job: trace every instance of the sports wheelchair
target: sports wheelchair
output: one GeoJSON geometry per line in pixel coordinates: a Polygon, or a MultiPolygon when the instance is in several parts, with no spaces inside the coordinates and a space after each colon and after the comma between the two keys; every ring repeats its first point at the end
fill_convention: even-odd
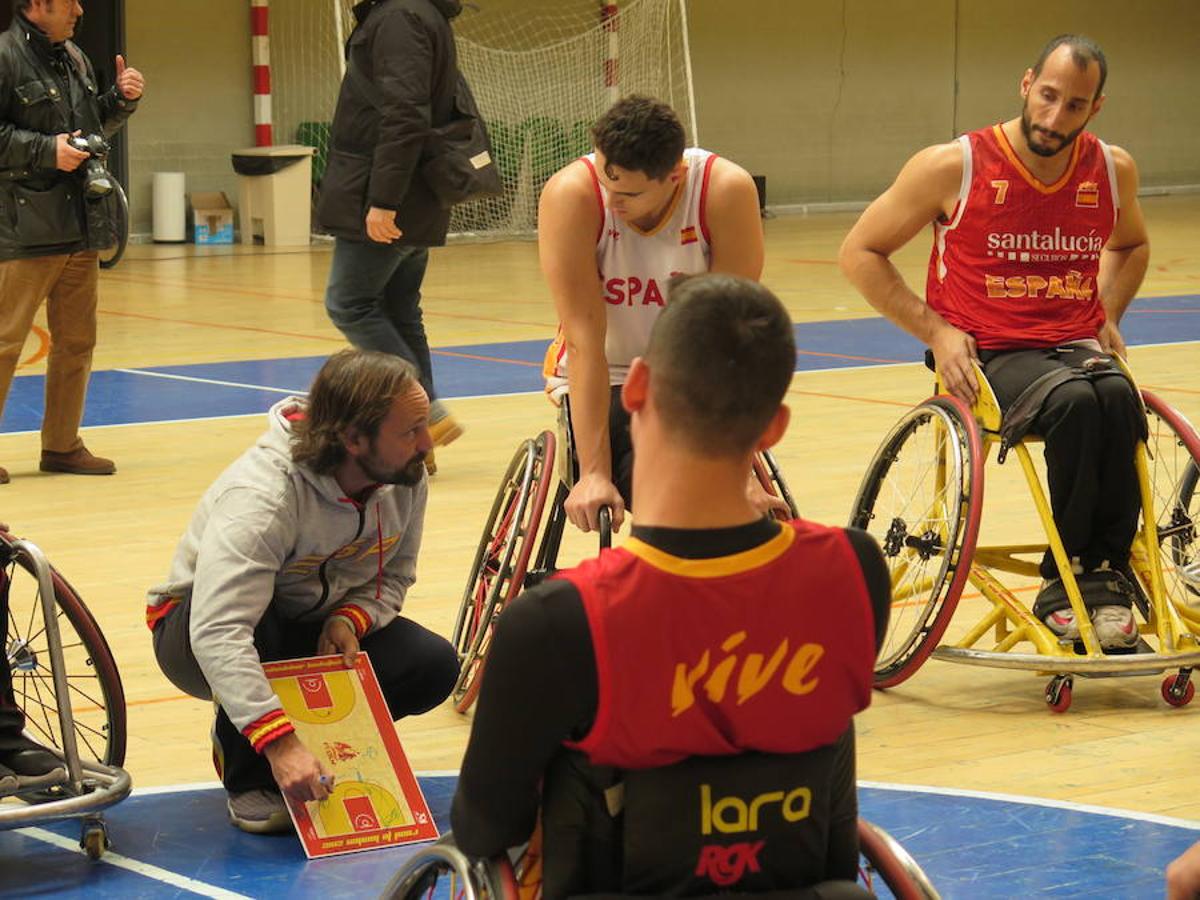
{"type": "MultiPolygon", "coordinates": [[[[460,673],[451,696],[458,712],[467,713],[477,697],[495,620],[506,605],[526,587],[531,587],[555,572],[566,521],[565,501],[579,473],[571,436],[569,401],[564,400],[558,415],[558,438],[550,430],[520,442],[500,483],[478,545],[457,616],[453,638],[460,662],[460,673]],[[550,491],[556,460],[558,481],[540,543],[536,541],[550,491]],[[560,443],[565,450],[557,454],[560,443]]],[[[793,519],[799,512],[776,461],[767,450],[755,455],[754,474],[766,492],[785,500],[793,519]]],[[[600,549],[611,546],[611,527],[607,509],[601,510],[600,549]]]]}
{"type": "MultiPolygon", "coordinates": [[[[1190,702],[1196,692],[1191,670],[1200,662],[1200,491],[1200,437],[1184,417],[1151,392],[1138,389],[1148,424],[1148,438],[1136,448],[1135,463],[1142,508],[1130,559],[1132,600],[1139,631],[1138,646],[1124,653],[1101,651],[1028,447],[1040,439],[1028,435],[1010,449],[1018,458],[1047,542],[977,547],[983,501],[984,464],[993,447],[1001,444],[1001,409],[979,366],[974,369],[981,394],[972,408],[935,386],[935,395],[905,413],[884,439],[868,467],[853,505],[850,525],[870,531],[884,550],[892,581],[891,621],[875,667],[875,686],[889,688],[909,679],[929,657],[961,663],[1029,670],[1052,676],[1044,691],[1045,702],[1057,713],[1070,707],[1074,676],[1154,675],[1168,671],[1160,689],[1165,702],[1178,708],[1190,702]],[[1039,578],[1038,563],[1018,557],[1044,553],[1049,546],[1081,632],[1078,640],[1064,639],[1053,633],[995,573],[1039,578]],[[956,642],[941,642],[968,581],[987,601],[985,613],[956,642]],[[1032,646],[1029,652],[1013,652],[1021,643],[1032,646]]],[[[1124,375],[1137,386],[1122,360],[1124,375]]]]}
{"type": "MultiPolygon", "coordinates": [[[[448,896],[462,900],[515,900],[519,898],[540,897],[540,885],[537,874],[538,860],[522,855],[515,864],[506,855],[488,860],[470,859],[456,847],[451,834],[414,855],[388,885],[380,900],[417,900],[425,897],[448,896]]],[[[859,883],[873,894],[880,894],[879,887],[885,887],[896,900],[938,900],[940,896],[918,863],[889,833],[863,818],[859,818],[857,827],[860,850],[859,883]]]]}
{"type": "Polygon", "coordinates": [[[0,531],[0,611],[7,609],[5,636],[5,662],[11,675],[13,698],[24,711],[26,734],[63,759],[67,775],[62,783],[37,785],[15,795],[26,804],[0,803],[0,830],[18,828],[64,818],[81,817],[81,846],[92,859],[98,859],[110,845],[101,811],[124,799],[131,792],[131,777],[120,767],[124,761],[126,738],[125,697],[115,661],[96,621],[69,583],[50,565],[42,551],[32,543],[0,531]]]}

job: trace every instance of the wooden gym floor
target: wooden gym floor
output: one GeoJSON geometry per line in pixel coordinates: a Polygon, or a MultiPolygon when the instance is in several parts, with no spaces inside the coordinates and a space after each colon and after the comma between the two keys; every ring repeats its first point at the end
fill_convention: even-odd
{"type": "MultiPolygon", "coordinates": [[[[84,437],[93,451],[116,459],[120,471],[110,479],[38,474],[38,435],[30,431],[12,432],[13,408],[0,435],[0,460],[14,480],[0,489],[0,520],[41,546],[96,614],[117,658],[128,699],[129,747],[126,765],[139,787],[210,781],[209,705],[181,695],[157,672],[143,615],[145,589],[165,575],[174,546],[204,488],[263,430],[263,416],[199,413],[185,402],[159,422],[90,427],[84,437]]],[[[960,667],[933,661],[901,687],[879,694],[859,722],[859,776],[867,780],[1011,793],[1199,819],[1200,703],[1179,711],[1164,706],[1157,677],[1077,681],[1074,705],[1064,716],[1048,712],[1041,695],[1045,679],[1021,672],[960,667]]],[[[103,275],[92,405],[106,403],[104,373],[160,367],[321,356],[345,343],[323,312],[322,297],[330,256],[327,245],[304,251],[134,245],[121,265],[103,275]]],[[[832,354],[828,362],[856,367],[797,372],[790,394],[793,426],[776,453],[805,517],[843,524],[867,460],[896,415],[928,394],[931,377],[917,362],[871,366],[878,359],[916,360],[910,343],[895,330],[895,353],[832,354]]],[[[477,537],[504,466],[520,438],[554,426],[551,406],[536,392],[452,400],[452,408],[468,429],[461,441],[439,453],[418,576],[405,613],[449,636],[477,537]]],[[[534,243],[457,244],[433,254],[422,302],[432,346],[456,350],[436,357],[436,367],[468,355],[464,346],[551,339],[556,319],[537,267],[534,243]]],[[[1143,201],[1152,239],[1152,265],[1131,316],[1168,316],[1192,341],[1133,347],[1129,358],[1138,377],[1195,422],[1200,422],[1200,381],[1196,368],[1200,318],[1200,197],[1152,197],[1143,201]],[[1163,297],[1192,298],[1158,310],[1152,301],[1163,297]]],[[[768,220],[765,282],[781,296],[798,324],[874,318],[874,313],[842,278],[834,262],[838,245],[855,217],[833,214],[768,220]]],[[[417,770],[457,770],[471,720],[445,706],[399,727],[409,758],[417,770]]],[[[1019,540],[1037,526],[1014,481],[1016,467],[989,468],[983,536],[1019,540]]],[[[911,285],[923,285],[929,239],[915,240],[897,259],[911,285]]],[[[40,336],[33,335],[19,376],[40,374],[40,336]]],[[[566,562],[592,552],[592,542],[572,534],[561,558],[566,562]]],[[[190,389],[198,396],[220,388],[196,382],[190,389]]],[[[823,364],[816,349],[807,354],[808,364],[823,364]]]]}

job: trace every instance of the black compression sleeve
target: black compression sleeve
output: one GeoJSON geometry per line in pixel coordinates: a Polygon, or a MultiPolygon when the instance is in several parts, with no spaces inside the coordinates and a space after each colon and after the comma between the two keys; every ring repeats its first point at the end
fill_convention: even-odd
{"type": "Polygon", "coordinates": [[[487,857],[525,842],[533,830],[540,803],[540,781],[548,763],[566,739],[582,737],[594,719],[598,694],[594,656],[586,617],[577,589],[568,581],[553,578],[522,595],[501,613],[487,659],[486,671],[450,815],[458,847],[470,856],[487,857]]]}
{"type": "Polygon", "coordinates": [[[845,531],[859,560],[874,613],[876,652],[881,648],[889,620],[891,601],[891,585],[890,576],[880,548],[871,535],[857,528],[846,528],[845,531]]]}

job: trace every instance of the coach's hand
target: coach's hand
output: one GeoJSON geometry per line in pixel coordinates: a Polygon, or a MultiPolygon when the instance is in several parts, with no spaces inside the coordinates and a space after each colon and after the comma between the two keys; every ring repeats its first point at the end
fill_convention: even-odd
{"type": "Polygon", "coordinates": [[[325,620],[317,644],[317,655],[325,655],[342,654],[346,667],[352,667],[359,648],[359,641],[350,623],[342,615],[333,615],[325,620]]]}
{"type": "Polygon", "coordinates": [[[564,505],[568,520],[585,533],[599,530],[599,511],[602,506],[609,506],[611,513],[612,532],[618,532],[625,515],[624,503],[617,488],[610,479],[598,474],[582,475],[571,490],[564,505]]]}
{"type": "Polygon", "coordinates": [[[272,770],[273,777],[283,794],[297,801],[320,801],[328,797],[333,780],[332,775],[320,761],[306,748],[295,733],[291,733],[268,744],[264,751],[272,770]]]}
{"type": "Polygon", "coordinates": [[[945,387],[951,394],[969,405],[973,405],[977,398],[979,389],[972,365],[978,362],[977,345],[972,336],[947,324],[934,335],[929,344],[934,355],[937,371],[945,387]]]}
{"type": "Polygon", "coordinates": [[[403,234],[395,222],[396,210],[371,207],[365,219],[365,228],[368,236],[372,241],[382,243],[390,243],[400,238],[403,234]]]}

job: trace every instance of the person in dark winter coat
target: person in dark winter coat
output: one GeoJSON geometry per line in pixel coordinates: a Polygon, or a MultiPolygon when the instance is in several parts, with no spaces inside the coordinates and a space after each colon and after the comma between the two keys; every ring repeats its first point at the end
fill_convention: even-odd
{"type": "MultiPolygon", "coordinates": [[[[457,56],[450,21],[461,12],[461,0],[366,0],[353,8],[357,23],[346,44],[346,70],[333,119],[329,160],[321,185],[317,224],[337,239],[324,303],[332,321],[355,347],[396,354],[413,364],[432,403],[430,429],[436,445],[444,445],[461,435],[461,429],[436,396],[420,301],[429,247],[444,245],[450,216],[420,173],[433,129],[450,121],[453,115],[457,74],[457,56]]],[[[426,466],[434,472],[432,453],[426,466]]]]}
{"type": "MultiPolygon", "coordinates": [[[[71,137],[112,136],[133,112],[145,86],[142,74],[116,56],[116,83],[102,94],[91,62],[70,39],[83,12],[80,0],[19,0],[11,26],[0,38],[0,208],[0,297],[0,407],[1,411],[35,315],[45,299],[51,340],[47,369],[40,468],[44,471],[99,475],[115,472],[113,461],[92,456],[78,436],[95,342],[99,250],[115,243],[113,195],[98,198],[84,189],[90,153],[71,145],[71,137]]],[[[10,481],[7,471],[0,468],[0,484],[10,481]]]]}

